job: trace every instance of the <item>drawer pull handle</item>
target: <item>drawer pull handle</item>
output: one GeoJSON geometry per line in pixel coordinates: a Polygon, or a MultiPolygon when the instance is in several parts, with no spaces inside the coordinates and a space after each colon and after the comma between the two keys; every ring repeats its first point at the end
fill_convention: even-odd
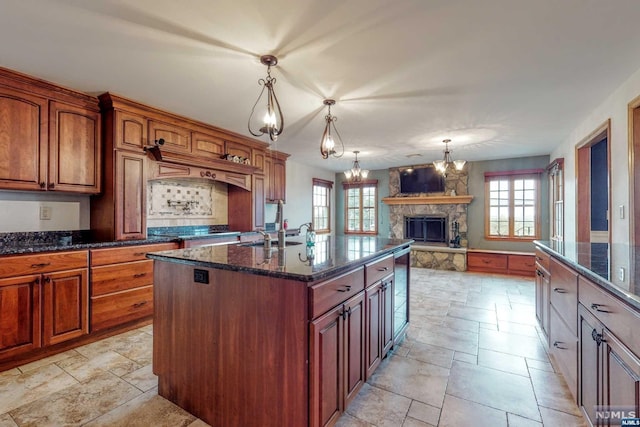
{"type": "Polygon", "coordinates": [[[381,271],[387,271],[388,269],[388,267],[380,267],[376,270],[381,271]]]}
{"type": "Polygon", "coordinates": [[[605,313],[612,313],[608,310],[606,310],[599,308],[605,306],[601,304],[592,303],[590,308],[598,312],[605,313]]]}
{"type": "Polygon", "coordinates": [[[50,263],[38,263],[37,264],[33,264],[32,263],[31,268],[42,268],[50,265],[50,263]]]}
{"type": "Polygon", "coordinates": [[[140,301],[142,302],[134,303],[133,306],[134,308],[138,308],[142,307],[147,304],[147,301],[140,301]]]}
{"type": "Polygon", "coordinates": [[[46,283],[50,283],[51,282],[51,278],[49,276],[45,276],[44,278],[44,282],[46,283]]]}
{"type": "Polygon", "coordinates": [[[490,264],[491,262],[491,260],[483,259],[482,262],[486,264],[490,264]]]}
{"type": "Polygon", "coordinates": [[[350,306],[347,310],[343,310],[343,311],[340,315],[344,320],[351,315],[351,308],[350,306]]]}
{"type": "Polygon", "coordinates": [[[146,273],[138,273],[133,276],[135,278],[140,278],[146,276],[146,273]]]}
{"type": "Polygon", "coordinates": [[[557,287],[553,289],[554,292],[562,294],[567,292],[566,290],[562,288],[557,288],[557,287]]]}
{"type": "Polygon", "coordinates": [[[598,333],[596,329],[593,329],[591,335],[593,340],[597,342],[596,343],[598,347],[600,346],[602,342],[606,342],[607,341],[603,338],[603,334],[599,333],[598,333]]]}
{"type": "Polygon", "coordinates": [[[559,341],[555,341],[553,344],[554,347],[558,349],[569,349],[561,344],[563,344],[563,343],[559,341]]]}
{"type": "Polygon", "coordinates": [[[342,288],[336,290],[339,292],[349,292],[351,290],[351,286],[349,285],[346,286],[342,288]]]}
{"type": "Polygon", "coordinates": [[[147,254],[144,252],[137,252],[132,255],[137,256],[143,256],[147,254]]]}

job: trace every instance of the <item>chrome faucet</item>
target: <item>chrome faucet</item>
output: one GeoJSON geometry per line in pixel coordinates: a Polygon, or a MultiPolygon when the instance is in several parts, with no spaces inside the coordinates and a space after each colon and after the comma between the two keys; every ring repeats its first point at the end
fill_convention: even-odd
{"type": "Polygon", "coordinates": [[[283,200],[278,200],[277,210],[276,217],[276,221],[279,225],[278,234],[278,248],[281,249],[285,248],[285,232],[284,225],[283,204],[283,200]]]}
{"type": "Polygon", "coordinates": [[[265,251],[269,251],[270,253],[271,247],[271,238],[270,234],[265,231],[260,229],[256,229],[255,231],[259,233],[263,236],[264,242],[264,247],[265,251]]]}

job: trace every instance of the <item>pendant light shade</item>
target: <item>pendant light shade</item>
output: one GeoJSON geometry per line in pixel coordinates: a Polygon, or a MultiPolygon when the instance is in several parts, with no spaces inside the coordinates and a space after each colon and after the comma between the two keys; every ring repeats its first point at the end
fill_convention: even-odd
{"type": "Polygon", "coordinates": [[[262,64],[267,65],[267,74],[266,78],[258,80],[259,85],[263,87],[251,111],[248,123],[248,130],[254,136],[258,137],[267,134],[271,141],[276,141],[278,136],[284,131],[284,119],[274,88],[277,79],[270,76],[271,66],[275,66],[278,62],[276,57],[272,55],[265,55],[260,58],[262,64]],[[257,124],[258,120],[256,110],[259,105],[265,107],[261,122],[257,124]]]}

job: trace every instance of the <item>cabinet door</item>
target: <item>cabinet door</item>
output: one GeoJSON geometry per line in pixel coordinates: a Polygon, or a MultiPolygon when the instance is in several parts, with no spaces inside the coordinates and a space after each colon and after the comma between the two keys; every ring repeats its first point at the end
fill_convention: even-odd
{"type": "Polygon", "coordinates": [[[0,358],[4,359],[33,350],[41,346],[40,298],[40,275],[31,275],[0,280],[0,358]]]}
{"type": "Polygon", "coordinates": [[[28,95],[6,88],[0,88],[0,188],[16,190],[39,190],[45,188],[46,184],[47,152],[48,143],[47,138],[47,100],[39,97],[28,95]]]}
{"type": "Polygon", "coordinates": [[[381,309],[382,305],[381,301],[382,295],[382,282],[378,282],[366,290],[366,311],[367,315],[366,332],[366,380],[370,377],[381,362],[382,358],[381,349],[382,351],[381,340],[382,322],[381,309]]]}
{"type": "Polygon", "coordinates": [[[52,101],[50,105],[50,115],[49,176],[47,189],[51,190],[95,194],[101,192],[101,170],[102,160],[100,130],[100,113],[58,102],[52,101]]]}
{"type": "Polygon", "coordinates": [[[162,151],[190,154],[191,148],[190,131],[181,127],[157,121],[150,120],[148,126],[149,135],[148,140],[149,145],[153,145],[156,140],[164,139],[164,145],[162,145],[162,151]]]}
{"type": "Polygon", "coordinates": [[[281,160],[275,159],[273,163],[273,199],[286,201],[286,163],[281,160]]]}
{"type": "Polygon", "coordinates": [[[137,154],[118,151],[116,155],[116,181],[114,187],[116,202],[115,214],[116,220],[115,240],[138,239],[146,238],[146,156],[142,154],[137,154]]]}
{"type": "Polygon", "coordinates": [[[542,299],[542,329],[544,333],[548,336],[549,331],[550,313],[550,274],[544,271],[541,277],[542,299]]]}
{"type": "Polygon", "coordinates": [[[241,157],[243,158],[252,160],[252,153],[251,148],[243,144],[238,143],[230,141],[226,141],[225,146],[225,153],[228,154],[241,157]]]}
{"type": "Polygon", "coordinates": [[[605,328],[603,331],[602,341],[603,345],[603,391],[602,395],[603,401],[600,403],[606,407],[624,408],[628,411],[634,410],[637,415],[640,405],[640,360],[622,343],[617,339],[605,328]]]}
{"type": "Polygon", "coordinates": [[[265,224],[265,180],[264,176],[260,175],[253,175],[253,190],[254,220],[254,229],[259,228],[264,228],[265,224]]]}
{"type": "Polygon", "coordinates": [[[344,388],[342,371],[344,352],[343,311],[342,304],[312,322],[310,327],[311,349],[311,364],[310,368],[311,378],[310,409],[311,427],[318,427],[335,424],[344,407],[343,392],[344,388]]]}
{"type": "Polygon", "coordinates": [[[390,278],[383,279],[381,287],[381,330],[382,358],[384,358],[393,346],[393,334],[394,328],[393,324],[394,312],[393,306],[394,284],[393,276],[388,277],[390,278]]]}
{"type": "Polygon", "coordinates": [[[402,340],[405,332],[408,327],[409,319],[410,263],[410,249],[404,249],[394,254],[394,274],[393,297],[393,328],[394,342],[398,342],[402,340]]]}
{"type": "Polygon", "coordinates": [[[344,356],[345,382],[344,410],[356,396],[363,385],[365,381],[365,355],[366,351],[365,342],[365,326],[366,322],[365,303],[365,292],[359,292],[361,293],[344,303],[344,309],[347,314],[345,325],[345,344],[344,348],[345,352],[344,356]]]}
{"type": "Polygon", "coordinates": [[[273,175],[273,159],[268,156],[264,158],[264,166],[265,188],[265,200],[268,204],[274,201],[273,175]]]}
{"type": "Polygon", "coordinates": [[[43,275],[43,345],[51,345],[81,336],[88,333],[88,290],[87,269],[73,270],[43,275]]]}
{"type": "Polygon", "coordinates": [[[578,330],[579,334],[578,349],[578,404],[586,415],[590,420],[592,425],[596,425],[595,408],[601,398],[600,388],[601,364],[598,340],[598,336],[602,337],[602,324],[590,314],[585,308],[580,305],[578,312],[578,330]]]}
{"type": "Polygon", "coordinates": [[[147,120],[145,117],[127,112],[119,111],[115,111],[115,131],[114,142],[116,148],[130,150],[141,153],[144,147],[151,144],[147,144],[147,120]]]}
{"type": "Polygon", "coordinates": [[[224,140],[215,136],[197,132],[192,132],[192,153],[199,157],[204,157],[214,159],[220,159],[224,152],[224,140]]]}

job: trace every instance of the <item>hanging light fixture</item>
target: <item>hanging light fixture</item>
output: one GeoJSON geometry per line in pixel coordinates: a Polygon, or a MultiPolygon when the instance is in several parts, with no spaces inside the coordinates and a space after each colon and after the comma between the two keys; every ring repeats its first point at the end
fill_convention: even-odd
{"type": "Polygon", "coordinates": [[[344,172],[346,177],[349,182],[359,182],[367,178],[369,170],[361,169],[359,162],[357,157],[360,151],[352,151],[355,155],[355,160],[351,169],[344,172]]]}
{"type": "Polygon", "coordinates": [[[452,160],[451,153],[448,147],[448,143],[452,141],[449,139],[442,140],[445,144],[444,156],[443,160],[437,160],[433,162],[434,167],[443,175],[445,175],[449,165],[453,164],[456,170],[461,171],[466,163],[466,160],[452,160]]]}
{"type": "Polygon", "coordinates": [[[339,158],[344,154],[344,145],[340,136],[335,126],[335,121],[337,121],[337,117],[331,115],[331,106],[336,104],[334,99],[326,99],[322,102],[328,107],[328,113],[325,117],[326,125],[321,140],[320,151],[323,159],[328,159],[329,155],[339,158]],[[332,128],[341,146],[341,152],[338,154],[336,150],[336,141],[333,137],[332,132],[332,128]]]}
{"type": "Polygon", "coordinates": [[[267,66],[267,77],[263,79],[259,79],[258,82],[262,89],[251,111],[248,123],[249,132],[254,136],[259,137],[267,133],[271,141],[276,141],[278,136],[284,131],[284,121],[282,112],[274,90],[274,86],[277,79],[270,76],[270,69],[278,63],[277,58],[272,55],[264,55],[260,57],[261,63],[267,66]],[[267,89],[266,100],[266,110],[261,127],[256,131],[252,127],[252,121],[254,117],[256,107],[261,101],[264,102],[263,95],[267,89]]]}

